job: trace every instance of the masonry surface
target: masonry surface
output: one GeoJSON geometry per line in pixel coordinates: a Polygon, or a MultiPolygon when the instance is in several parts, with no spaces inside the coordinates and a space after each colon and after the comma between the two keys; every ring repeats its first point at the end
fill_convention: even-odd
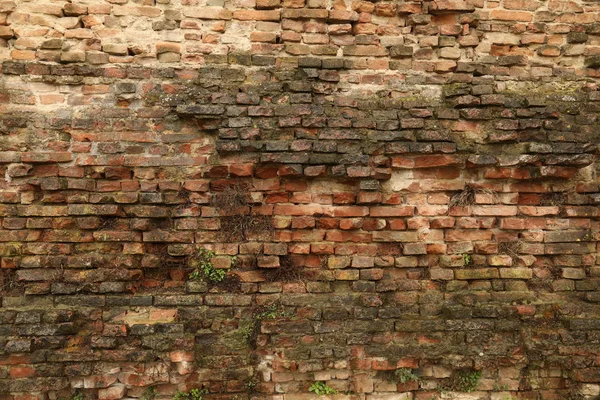
{"type": "Polygon", "coordinates": [[[117,399],[131,398],[194,400],[191,389],[203,389],[205,399],[334,400],[527,399],[600,399],[600,298],[598,145],[600,136],[600,3],[580,0],[441,0],[427,1],[293,0],[0,0],[0,177],[0,400],[117,399]]]}

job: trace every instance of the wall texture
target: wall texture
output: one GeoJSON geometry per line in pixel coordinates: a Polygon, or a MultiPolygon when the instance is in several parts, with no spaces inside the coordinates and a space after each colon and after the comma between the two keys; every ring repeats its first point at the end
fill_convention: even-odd
{"type": "Polygon", "coordinates": [[[598,148],[600,107],[600,4],[595,0],[440,0],[429,1],[277,0],[0,0],[0,287],[0,400],[24,400],[153,398],[191,400],[190,389],[205,388],[208,399],[310,400],[318,381],[339,392],[329,397],[340,400],[521,399],[595,399],[600,395],[600,297],[598,148]]]}

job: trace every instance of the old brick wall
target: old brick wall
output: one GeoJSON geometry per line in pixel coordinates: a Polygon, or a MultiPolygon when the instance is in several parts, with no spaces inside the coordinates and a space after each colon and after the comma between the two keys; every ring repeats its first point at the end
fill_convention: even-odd
{"type": "Polygon", "coordinates": [[[13,400],[172,398],[177,393],[205,387],[209,399],[301,400],[319,396],[308,391],[319,381],[338,391],[333,400],[523,399],[591,399],[600,397],[600,297],[598,148],[600,107],[600,4],[595,0],[78,0],[0,0],[0,281],[0,399],[13,400]],[[218,271],[228,272],[222,283],[203,278],[201,262],[219,279],[218,271]]]}

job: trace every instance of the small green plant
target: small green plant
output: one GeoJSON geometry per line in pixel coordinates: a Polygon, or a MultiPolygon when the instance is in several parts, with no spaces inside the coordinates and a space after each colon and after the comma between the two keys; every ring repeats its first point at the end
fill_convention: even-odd
{"type": "Polygon", "coordinates": [[[202,400],[205,398],[202,396],[208,394],[208,390],[204,389],[192,389],[188,392],[186,392],[178,391],[173,398],[173,400],[202,400]]]}
{"type": "Polygon", "coordinates": [[[467,266],[471,265],[473,261],[471,255],[467,253],[463,254],[464,265],[467,266]]]}
{"type": "Polygon", "coordinates": [[[205,248],[200,248],[194,257],[190,257],[189,266],[194,269],[189,275],[189,280],[207,280],[214,283],[222,282],[226,276],[226,270],[215,268],[212,263],[212,259],[215,255],[215,253],[205,248]]]}
{"type": "Polygon", "coordinates": [[[416,375],[414,374],[412,369],[410,368],[400,368],[394,372],[395,378],[396,376],[396,381],[397,381],[403,384],[409,382],[415,381],[419,381],[421,379],[416,375]]]}
{"type": "Polygon", "coordinates": [[[379,371],[377,375],[381,379],[383,379],[390,383],[399,383],[403,384],[414,381],[419,383],[420,379],[416,374],[414,374],[412,368],[402,368],[395,370],[387,370],[379,371]]]}
{"type": "Polygon", "coordinates": [[[272,305],[255,310],[250,320],[241,321],[239,331],[245,342],[253,348],[256,346],[256,340],[260,332],[261,321],[266,320],[273,320],[281,317],[282,318],[290,317],[291,314],[282,309],[280,305],[276,304],[272,304],[272,305]]]}
{"type": "Polygon", "coordinates": [[[157,396],[158,394],[155,388],[153,387],[150,387],[146,388],[142,395],[140,399],[143,400],[154,400],[157,396]]]}
{"type": "Polygon", "coordinates": [[[251,393],[253,393],[258,385],[259,385],[260,381],[258,377],[259,376],[250,376],[246,381],[245,386],[247,391],[251,393]]]}
{"type": "Polygon", "coordinates": [[[252,344],[253,340],[253,337],[259,333],[257,332],[255,333],[256,328],[254,327],[256,326],[254,321],[245,321],[240,325],[239,332],[246,343],[251,344],[252,344]]]}
{"type": "Polygon", "coordinates": [[[314,393],[318,395],[322,395],[337,394],[337,390],[328,386],[325,382],[321,381],[316,381],[318,382],[314,382],[309,388],[309,391],[314,393]]]}
{"type": "Polygon", "coordinates": [[[258,320],[271,320],[275,319],[279,317],[289,317],[291,313],[289,313],[284,310],[280,306],[276,304],[271,304],[273,305],[268,306],[262,311],[260,311],[253,315],[253,319],[258,320]]]}
{"type": "Polygon", "coordinates": [[[67,398],[61,397],[58,398],[58,400],[84,400],[84,397],[82,393],[78,392],[76,392],[76,393],[67,398]]]}
{"type": "Polygon", "coordinates": [[[482,375],[481,371],[473,370],[460,370],[455,373],[453,378],[453,382],[452,389],[456,391],[465,392],[471,392],[475,390],[478,386],[482,375]]]}

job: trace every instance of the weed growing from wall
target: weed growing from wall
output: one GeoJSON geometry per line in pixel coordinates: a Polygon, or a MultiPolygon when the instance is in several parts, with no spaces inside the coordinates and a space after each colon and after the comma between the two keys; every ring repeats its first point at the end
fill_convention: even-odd
{"type": "Polygon", "coordinates": [[[464,266],[470,266],[473,264],[473,260],[471,255],[467,253],[466,252],[463,256],[464,266]]]}
{"type": "Polygon", "coordinates": [[[208,390],[204,389],[192,389],[188,392],[184,392],[178,391],[173,398],[173,400],[204,400],[204,395],[208,394],[208,390]]]}
{"type": "Polygon", "coordinates": [[[193,270],[189,275],[189,280],[202,280],[211,283],[219,283],[226,279],[226,271],[223,269],[218,269],[213,266],[212,259],[215,255],[213,252],[204,248],[200,248],[195,255],[189,258],[188,264],[193,270]]]}
{"type": "Polygon", "coordinates": [[[381,379],[383,379],[390,383],[399,383],[404,384],[408,382],[417,382],[421,379],[415,374],[411,368],[401,368],[396,370],[387,370],[379,371],[377,375],[381,379]]]}
{"type": "Polygon", "coordinates": [[[461,392],[466,392],[468,393],[476,390],[480,382],[482,373],[483,372],[471,369],[467,369],[465,370],[460,370],[455,372],[451,380],[450,390],[461,392]]]}
{"type": "Polygon", "coordinates": [[[256,349],[258,336],[260,333],[260,329],[262,321],[267,320],[274,320],[278,318],[285,318],[291,316],[291,313],[285,311],[281,306],[275,304],[266,307],[262,307],[257,309],[253,312],[252,317],[248,320],[240,322],[240,327],[239,331],[245,341],[251,349],[256,349]]]}
{"type": "Polygon", "coordinates": [[[399,383],[404,384],[408,382],[418,381],[421,379],[416,375],[414,374],[412,369],[408,368],[400,368],[394,372],[396,379],[399,383]]]}
{"type": "Polygon", "coordinates": [[[245,387],[249,394],[255,393],[256,391],[257,386],[259,385],[260,381],[259,377],[255,375],[253,375],[248,378],[245,383],[245,387]]]}
{"type": "Polygon", "coordinates": [[[158,394],[155,388],[153,387],[147,387],[140,398],[142,400],[154,400],[158,395],[158,394]]]}
{"type": "Polygon", "coordinates": [[[318,382],[314,382],[309,388],[309,391],[314,393],[318,395],[324,395],[335,394],[339,393],[335,389],[330,387],[326,383],[321,381],[316,381],[318,382]]]}
{"type": "Polygon", "coordinates": [[[80,392],[76,392],[76,393],[71,396],[72,397],[66,398],[62,398],[62,397],[57,400],[84,400],[84,397],[82,393],[80,392]]]}

